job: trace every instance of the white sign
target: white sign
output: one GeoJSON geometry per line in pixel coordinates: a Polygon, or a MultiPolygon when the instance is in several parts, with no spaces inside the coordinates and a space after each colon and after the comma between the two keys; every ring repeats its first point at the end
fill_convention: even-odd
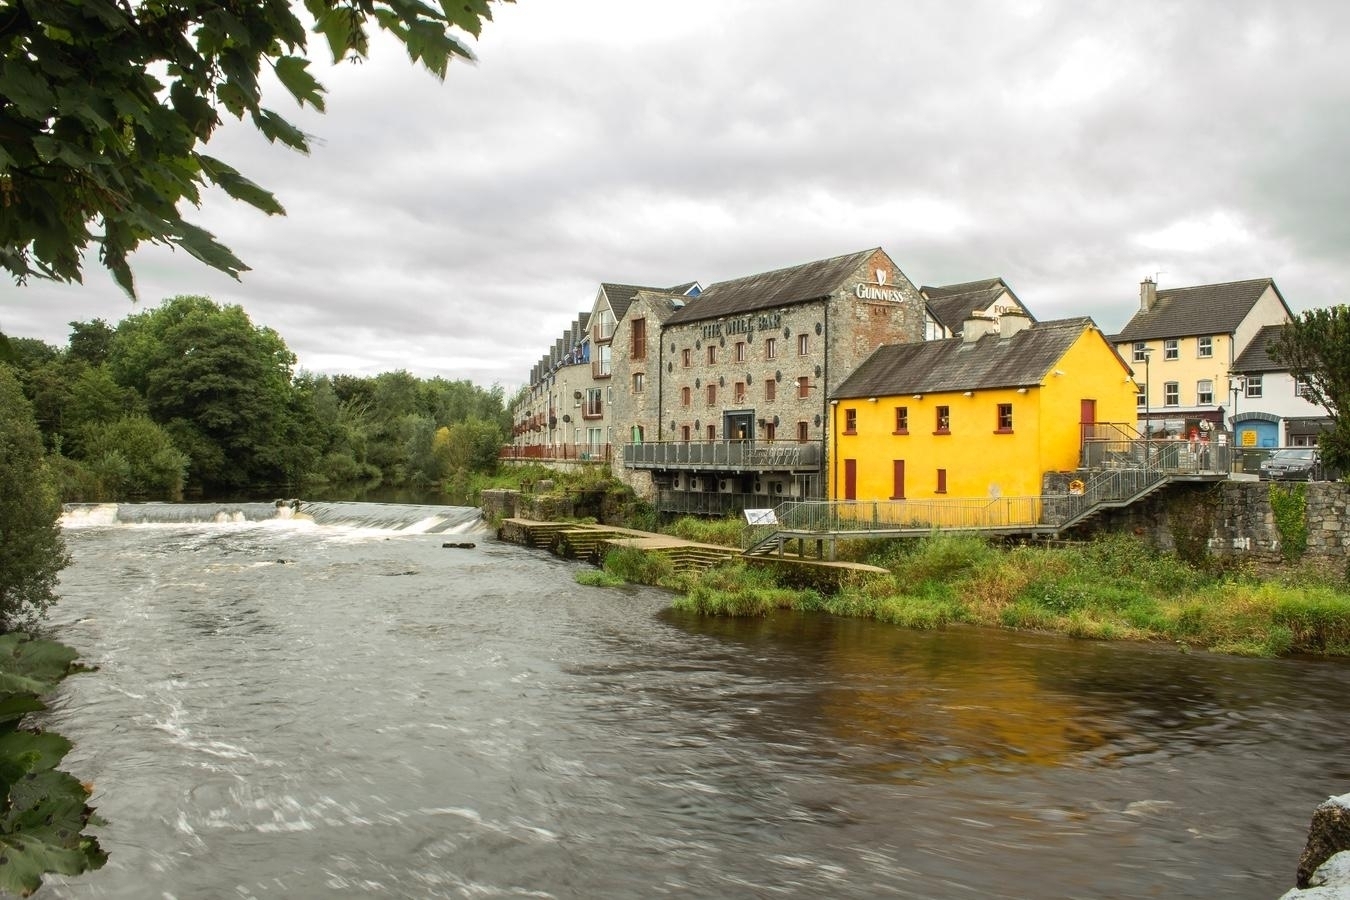
{"type": "Polygon", "coordinates": [[[779,524],[774,509],[745,509],[744,514],[748,524],[753,525],[774,525],[779,524]]]}

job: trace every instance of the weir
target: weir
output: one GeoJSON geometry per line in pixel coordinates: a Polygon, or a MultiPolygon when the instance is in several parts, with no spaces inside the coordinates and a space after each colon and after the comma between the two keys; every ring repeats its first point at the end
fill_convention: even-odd
{"type": "Polygon", "coordinates": [[[315,502],[299,500],[278,500],[261,502],[163,503],[69,503],[64,505],[62,524],[68,527],[160,524],[241,523],[283,520],[311,521],[318,525],[374,529],[408,533],[465,533],[482,529],[481,510],[475,507],[351,502],[315,502]]]}

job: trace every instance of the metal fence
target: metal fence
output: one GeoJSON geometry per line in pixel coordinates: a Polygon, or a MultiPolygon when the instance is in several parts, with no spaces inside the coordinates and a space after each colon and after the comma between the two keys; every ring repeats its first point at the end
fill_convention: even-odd
{"type": "Polygon", "coordinates": [[[590,444],[558,443],[517,446],[509,445],[502,447],[499,453],[499,459],[506,460],[570,461],[610,462],[613,445],[606,443],[590,444]]]}
{"type": "Polygon", "coordinates": [[[650,442],[623,444],[622,455],[624,466],[632,468],[683,468],[735,469],[749,471],[779,471],[816,470],[821,466],[822,448],[819,442],[787,442],[733,441],[650,442]]]}

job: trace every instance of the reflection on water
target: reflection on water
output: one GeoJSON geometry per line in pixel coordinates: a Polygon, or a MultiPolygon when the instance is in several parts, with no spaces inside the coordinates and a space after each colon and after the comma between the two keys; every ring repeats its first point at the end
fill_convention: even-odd
{"type": "Polygon", "coordinates": [[[1350,780],[1340,738],[1350,705],[1350,668],[1336,663],[1245,660],[970,628],[917,633],[869,622],[793,614],[741,621],[674,614],[659,590],[585,588],[572,581],[573,564],[474,534],[475,550],[443,550],[441,536],[370,522],[422,520],[420,511],[388,509],[343,526],[304,521],[70,528],[75,564],[64,574],[57,630],[101,670],[67,681],[49,719],[78,743],[69,768],[95,783],[108,868],[43,890],[59,897],[473,897],[1275,897],[1289,887],[1313,806],[1350,780]]]}

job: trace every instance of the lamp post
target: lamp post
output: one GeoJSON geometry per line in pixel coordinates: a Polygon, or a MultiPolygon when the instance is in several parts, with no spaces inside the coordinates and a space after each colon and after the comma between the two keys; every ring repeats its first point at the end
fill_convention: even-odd
{"type": "Polygon", "coordinates": [[[1238,440],[1237,427],[1238,401],[1241,394],[1245,389],[1245,376],[1230,376],[1230,390],[1233,396],[1232,413],[1232,432],[1230,471],[1235,469],[1238,458],[1238,440]]]}
{"type": "Polygon", "coordinates": [[[1151,408],[1150,385],[1150,359],[1153,348],[1146,347],[1138,350],[1138,354],[1142,355],[1145,368],[1145,413],[1144,426],[1145,448],[1145,467],[1149,464],[1151,445],[1151,408]]]}

